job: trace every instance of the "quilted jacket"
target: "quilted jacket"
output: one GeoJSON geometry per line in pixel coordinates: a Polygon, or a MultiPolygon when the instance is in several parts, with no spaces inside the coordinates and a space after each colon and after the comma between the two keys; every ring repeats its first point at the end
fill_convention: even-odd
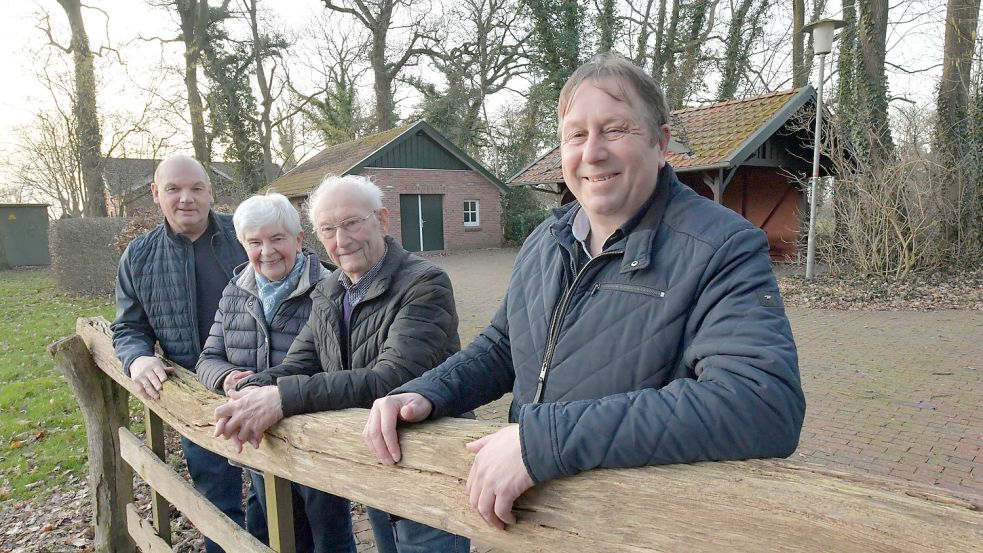
{"type": "Polygon", "coordinates": [[[284,416],[354,407],[369,408],[374,400],[437,365],[459,350],[458,319],[450,280],[444,271],[430,262],[407,252],[390,237],[386,237],[388,251],[383,265],[362,301],[355,306],[351,318],[346,355],[340,342],[343,287],[338,279],[340,269],[322,280],[311,294],[312,308],[309,321],[292,344],[283,363],[240,381],[239,387],[277,384],[280,394],[284,416]]]}
{"type": "MultiPolygon", "coordinates": [[[[123,365],[124,372],[129,375],[130,366],[137,357],[154,355],[154,346],[158,341],[165,356],[176,363],[193,371],[201,350],[196,310],[196,286],[193,244],[187,237],[173,232],[165,220],[161,225],[132,241],[122,255],[119,263],[116,287],[116,316],[112,326],[114,348],[123,365]]],[[[227,280],[232,278],[234,268],[247,260],[245,252],[236,238],[231,215],[209,212],[210,225],[216,230],[211,239],[214,252],[227,280]]]]}
{"type": "Polygon", "coordinates": [[[234,370],[262,371],[283,361],[290,346],[308,320],[311,310],[311,293],[317,283],[331,272],[322,266],[316,253],[305,251],[305,263],[301,277],[296,287],[279,306],[271,322],[267,325],[257,287],[254,269],[247,263],[237,269],[237,276],[225,287],[210,333],[196,367],[197,377],[206,387],[223,394],[223,383],[227,375],[234,370]]]}
{"type": "Polygon", "coordinates": [[[571,257],[579,246],[570,227],[578,205],[561,208],[530,235],[517,256],[508,291],[494,320],[471,345],[432,371],[391,393],[418,392],[434,403],[433,417],[473,408],[513,392],[510,421],[519,423],[523,462],[536,483],[598,467],[622,467],[790,455],[797,445],[805,408],[798,372],[796,348],[771,267],[765,234],[732,211],[703,198],[678,181],[668,164],[660,173],[655,198],[636,228],[577,271],[571,257]]]}

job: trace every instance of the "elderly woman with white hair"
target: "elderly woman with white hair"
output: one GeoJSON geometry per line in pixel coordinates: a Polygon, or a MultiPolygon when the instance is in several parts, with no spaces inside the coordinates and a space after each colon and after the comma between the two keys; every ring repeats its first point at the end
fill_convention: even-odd
{"type": "MultiPolygon", "coordinates": [[[[234,277],[224,290],[212,328],[196,367],[198,379],[210,389],[233,397],[249,392],[235,392],[235,385],[243,378],[281,363],[294,339],[307,322],[313,305],[310,296],[317,283],[330,274],[314,253],[303,249],[303,233],[298,212],[282,194],[250,197],[238,207],[233,217],[235,231],[248,256],[248,262],[236,269],[234,277]]],[[[355,553],[356,549],[353,535],[349,500],[293,483],[295,534],[298,551],[355,553]]],[[[265,497],[261,475],[251,470],[252,489],[265,509],[265,497]]]]}

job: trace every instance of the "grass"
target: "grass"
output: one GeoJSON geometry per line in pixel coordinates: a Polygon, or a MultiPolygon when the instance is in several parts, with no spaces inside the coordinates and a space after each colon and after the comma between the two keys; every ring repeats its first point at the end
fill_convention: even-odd
{"type": "Polygon", "coordinates": [[[54,366],[45,346],[64,336],[73,334],[76,317],[101,315],[111,320],[115,309],[109,298],[82,297],[59,292],[55,287],[53,275],[45,270],[0,271],[0,399],[0,501],[34,498],[63,483],[71,476],[84,476],[86,457],[85,431],[77,404],[65,380],[54,366]]]}

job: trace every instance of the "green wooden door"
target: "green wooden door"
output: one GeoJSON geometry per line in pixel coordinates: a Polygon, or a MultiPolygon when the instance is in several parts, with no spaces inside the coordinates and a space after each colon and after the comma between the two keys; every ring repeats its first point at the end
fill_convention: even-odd
{"type": "Polygon", "coordinates": [[[414,252],[440,250],[444,250],[443,233],[442,206],[442,195],[400,195],[400,214],[402,242],[403,246],[406,250],[414,252]]]}

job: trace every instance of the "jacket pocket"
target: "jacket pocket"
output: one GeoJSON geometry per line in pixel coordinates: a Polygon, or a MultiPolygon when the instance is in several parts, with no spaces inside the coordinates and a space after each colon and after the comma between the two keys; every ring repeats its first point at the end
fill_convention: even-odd
{"type": "Polygon", "coordinates": [[[630,284],[616,283],[595,283],[590,295],[594,295],[601,291],[607,290],[641,294],[658,298],[665,298],[666,291],[646,286],[630,284]]]}

